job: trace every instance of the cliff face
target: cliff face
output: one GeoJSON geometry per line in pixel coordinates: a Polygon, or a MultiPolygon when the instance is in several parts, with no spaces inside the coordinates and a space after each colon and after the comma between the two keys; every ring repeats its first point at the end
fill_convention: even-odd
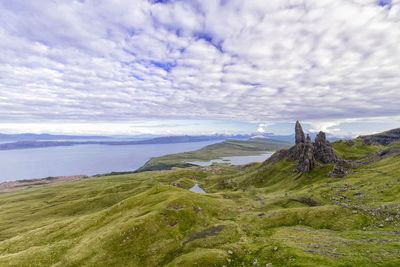
{"type": "Polygon", "coordinates": [[[364,144],[370,145],[371,144],[378,144],[386,146],[395,141],[400,141],[400,128],[398,128],[383,133],[372,135],[367,135],[358,137],[363,140],[364,144]]]}
{"type": "Polygon", "coordinates": [[[326,140],[326,135],[322,131],[316,136],[315,143],[312,142],[308,134],[306,139],[300,123],[297,120],[296,124],[295,129],[296,136],[295,137],[296,144],[288,150],[288,159],[293,161],[297,161],[297,163],[294,171],[296,172],[305,173],[309,172],[314,166],[314,159],[323,163],[336,163],[338,160],[337,156],[328,140],[326,140]]]}

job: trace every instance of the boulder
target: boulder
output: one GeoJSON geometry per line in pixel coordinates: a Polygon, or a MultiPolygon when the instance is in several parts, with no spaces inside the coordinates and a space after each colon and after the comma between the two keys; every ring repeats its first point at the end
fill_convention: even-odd
{"type": "Polygon", "coordinates": [[[342,178],[351,173],[352,171],[351,166],[352,168],[352,166],[351,162],[345,160],[339,159],[334,166],[333,170],[328,174],[328,177],[335,178],[342,178]]]}

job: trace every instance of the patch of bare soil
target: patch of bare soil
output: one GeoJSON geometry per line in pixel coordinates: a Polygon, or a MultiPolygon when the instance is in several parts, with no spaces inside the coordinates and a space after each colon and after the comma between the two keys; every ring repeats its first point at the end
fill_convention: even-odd
{"type": "Polygon", "coordinates": [[[218,235],[219,232],[223,230],[224,226],[222,225],[214,227],[213,227],[204,231],[200,233],[195,233],[190,235],[188,240],[183,243],[183,245],[184,245],[195,240],[209,237],[210,236],[214,236],[218,235]]]}

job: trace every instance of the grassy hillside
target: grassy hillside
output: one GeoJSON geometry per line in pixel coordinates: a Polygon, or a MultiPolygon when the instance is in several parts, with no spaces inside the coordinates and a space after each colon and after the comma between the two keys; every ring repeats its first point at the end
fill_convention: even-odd
{"type": "Polygon", "coordinates": [[[222,165],[200,168],[177,169],[170,171],[156,171],[125,175],[100,177],[64,184],[9,193],[0,194],[0,266],[267,266],[367,266],[400,266],[400,161],[399,152],[381,154],[383,150],[397,151],[395,147],[367,146],[355,139],[354,144],[343,141],[333,143],[333,147],[340,157],[354,159],[353,172],[345,178],[328,178],[327,174],[332,170],[332,164],[320,165],[300,178],[292,172],[295,163],[273,157],[266,162],[243,167],[233,167],[222,165]],[[186,189],[198,183],[208,194],[195,194],[186,189]]]}
{"type": "Polygon", "coordinates": [[[222,157],[235,156],[257,155],[267,151],[274,151],[289,147],[291,144],[287,142],[263,138],[254,138],[247,140],[228,140],[207,146],[199,150],[194,151],[168,155],[151,159],[142,167],[137,170],[137,172],[157,170],[168,170],[174,167],[189,167],[194,165],[188,163],[186,162],[201,161],[208,161],[222,157]]]}

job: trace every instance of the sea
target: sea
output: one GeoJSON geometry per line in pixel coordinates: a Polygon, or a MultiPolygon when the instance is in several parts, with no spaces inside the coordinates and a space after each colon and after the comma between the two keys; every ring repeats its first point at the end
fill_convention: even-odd
{"type": "Polygon", "coordinates": [[[56,176],[86,175],[90,176],[103,173],[133,171],[144,165],[149,159],[169,154],[192,151],[217,142],[221,142],[221,140],[214,140],[210,141],[182,143],[160,144],[122,145],[118,146],[104,145],[82,145],[51,147],[11,150],[0,150],[0,182],[28,179],[42,178],[56,176]]]}
{"type": "MultiPolygon", "coordinates": [[[[98,174],[103,174],[113,172],[124,172],[133,171],[139,168],[152,158],[169,154],[185,152],[196,150],[217,142],[221,142],[221,140],[213,140],[211,141],[181,143],[159,144],[123,145],[116,146],[112,145],[83,145],[48,147],[27,149],[5,150],[0,150],[0,182],[61,176],[83,175],[92,176],[98,174]]],[[[272,152],[254,156],[244,156],[224,157],[220,159],[215,159],[208,162],[189,162],[201,166],[208,166],[214,163],[227,163],[233,165],[240,165],[252,162],[261,162],[271,156],[272,152]]]]}

